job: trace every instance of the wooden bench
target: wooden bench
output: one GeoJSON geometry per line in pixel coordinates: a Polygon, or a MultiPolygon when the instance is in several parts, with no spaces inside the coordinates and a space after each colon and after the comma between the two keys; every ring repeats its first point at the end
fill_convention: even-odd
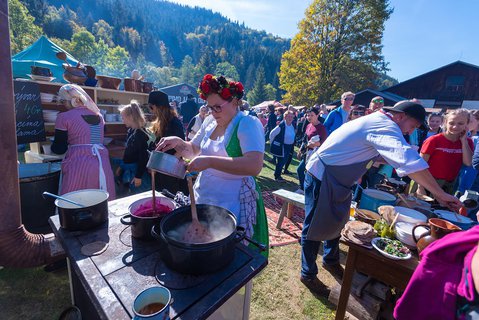
{"type": "Polygon", "coordinates": [[[288,218],[292,218],[292,211],[294,206],[299,207],[304,209],[305,205],[305,197],[304,195],[289,191],[283,189],[279,189],[272,193],[274,197],[280,198],[283,202],[278,221],[276,226],[279,230],[286,214],[288,218]]]}

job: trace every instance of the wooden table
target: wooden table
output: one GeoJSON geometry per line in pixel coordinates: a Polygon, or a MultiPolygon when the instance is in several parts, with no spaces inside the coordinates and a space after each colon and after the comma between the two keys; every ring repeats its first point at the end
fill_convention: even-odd
{"type": "Polygon", "coordinates": [[[61,228],[58,216],[51,217],[50,221],[53,231],[62,244],[67,254],[73,303],[82,311],[83,319],[132,319],[132,303],[137,294],[148,287],[160,285],[158,278],[170,289],[173,300],[170,310],[170,319],[205,319],[244,286],[267,265],[267,260],[257,251],[252,250],[241,244],[237,244],[234,261],[225,268],[215,273],[198,277],[179,274],[166,267],[161,259],[158,243],[154,241],[142,241],[131,238],[130,227],[120,224],[120,217],[128,212],[128,205],[135,200],[150,196],[151,191],[109,202],[109,221],[97,229],[80,232],[70,232],[61,228]],[[95,241],[108,242],[109,246],[105,252],[97,256],[87,257],[81,253],[81,246],[95,241]]]}
{"type": "Polygon", "coordinates": [[[413,254],[413,258],[406,260],[392,260],[382,255],[374,249],[368,249],[350,242],[341,240],[341,242],[349,247],[344,275],[342,281],[340,296],[335,319],[344,319],[349,296],[350,294],[353,275],[355,271],[361,272],[378,280],[386,284],[401,290],[405,289],[412,275],[418,264],[417,254],[413,254]]]}

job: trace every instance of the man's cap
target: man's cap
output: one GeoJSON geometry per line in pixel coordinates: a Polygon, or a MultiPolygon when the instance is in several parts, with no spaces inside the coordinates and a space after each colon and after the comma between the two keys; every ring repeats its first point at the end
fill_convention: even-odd
{"type": "Polygon", "coordinates": [[[158,106],[169,106],[169,104],[168,95],[165,93],[161,91],[153,91],[149,93],[148,102],[150,104],[152,104],[158,106]]]}
{"type": "Polygon", "coordinates": [[[382,108],[388,111],[402,112],[411,117],[417,120],[420,124],[420,130],[428,130],[428,126],[426,120],[426,111],[422,105],[415,102],[409,101],[401,101],[397,103],[392,107],[384,107],[382,108]]]}

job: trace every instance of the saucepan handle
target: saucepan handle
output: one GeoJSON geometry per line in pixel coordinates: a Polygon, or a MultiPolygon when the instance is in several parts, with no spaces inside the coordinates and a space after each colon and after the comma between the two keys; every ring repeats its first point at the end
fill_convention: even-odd
{"type": "Polygon", "coordinates": [[[244,236],[244,240],[245,240],[254,245],[258,248],[260,252],[266,251],[267,249],[266,245],[260,243],[246,236],[244,236]]]}
{"type": "Polygon", "coordinates": [[[131,214],[126,214],[128,215],[123,216],[120,218],[120,222],[125,225],[132,225],[136,224],[130,219],[132,218],[131,214]],[[129,219],[129,221],[127,220],[125,219],[129,219]]]}
{"type": "Polygon", "coordinates": [[[245,231],[244,227],[238,226],[236,227],[235,242],[239,242],[243,240],[244,240],[246,234],[245,231]]]}

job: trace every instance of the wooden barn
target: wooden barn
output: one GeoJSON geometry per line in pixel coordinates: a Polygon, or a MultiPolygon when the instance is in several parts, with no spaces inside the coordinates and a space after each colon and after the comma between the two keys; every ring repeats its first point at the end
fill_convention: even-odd
{"type": "MultiPolygon", "coordinates": [[[[368,107],[372,99],[377,96],[381,96],[384,98],[384,102],[385,106],[392,106],[396,103],[403,100],[407,100],[407,98],[401,96],[393,93],[387,92],[383,92],[368,88],[366,89],[355,93],[354,105],[359,104],[368,107]]],[[[328,105],[337,106],[341,105],[341,100],[337,100],[330,103],[328,105]]]]}
{"type": "Polygon", "coordinates": [[[383,90],[384,93],[392,93],[409,99],[416,98],[420,100],[425,107],[446,109],[447,108],[457,108],[462,107],[472,109],[479,109],[479,66],[478,66],[461,61],[457,61],[418,76],[383,90]]]}

